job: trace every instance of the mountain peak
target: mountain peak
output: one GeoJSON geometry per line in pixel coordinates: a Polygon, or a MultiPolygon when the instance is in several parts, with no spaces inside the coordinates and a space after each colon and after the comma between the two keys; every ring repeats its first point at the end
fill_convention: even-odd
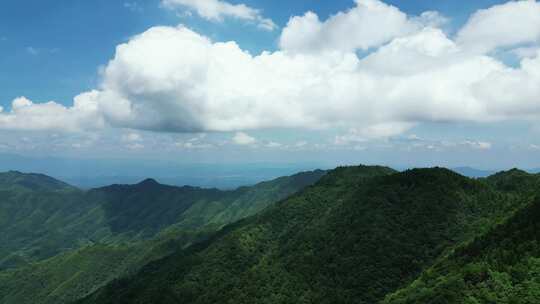
{"type": "Polygon", "coordinates": [[[0,173],[0,187],[11,187],[16,186],[25,188],[30,190],[43,191],[52,191],[69,189],[73,189],[72,186],[64,182],[58,180],[54,178],[43,174],[31,173],[25,173],[18,171],[11,171],[0,173]]]}
{"type": "Polygon", "coordinates": [[[160,184],[154,179],[152,178],[148,178],[144,180],[139,183],[139,185],[145,186],[158,185],[160,184]]]}
{"type": "Polygon", "coordinates": [[[530,176],[532,175],[527,172],[517,168],[515,168],[508,170],[499,172],[490,176],[490,178],[494,179],[497,178],[505,178],[518,177],[520,176],[525,177],[530,176]]]}

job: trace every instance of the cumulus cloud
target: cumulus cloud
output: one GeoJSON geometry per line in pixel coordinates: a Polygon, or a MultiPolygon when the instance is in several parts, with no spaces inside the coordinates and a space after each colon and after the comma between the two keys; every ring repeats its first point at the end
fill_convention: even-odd
{"type": "Polygon", "coordinates": [[[450,19],[436,11],[426,11],[422,13],[421,12],[420,16],[414,17],[413,16],[412,21],[417,23],[417,24],[421,26],[436,27],[441,27],[447,25],[450,20],[450,19]]]}
{"type": "Polygon", "coordinates": [[[439,29],[427,28],[408,36],[397,38],[365,58],[359,59],[354,52],[338,52],[311,54],[291,54],[281,51],[253,56],[243,50],[234,42],[216,43],[184,27],[156,27],[132,39],[129,43],[119,46],[115,57],[104,70],[103,86],[96,99],[107,120],[114,126],[161,131],[229,131],[279,127],[321,128],[341,125],[369,129],[383,124],[408,125],[424,121],[486,121],[505,118],[509,106],[516,115],[529,113],[501,98],[511,93],[514,102],[534,102],[535,86],[530,85],[539,80],[532,67],[538,59],[525,59],[520,70],[510,69],[491,57],[480,55],[471,56],[464,52],[439,29]],[[507,89],[507,94],[496,96],[484,87],[492,86],[494,81],[507,89]],[[521,88],[519,92],[507,87],[521,88]],[[505,78],[517,78],[519,82],[505,78]]]}
{"type": "MultiPolygon", "coordinates": [[[[172,132],[233,132],[269,128],[299,128],[318,129],[336,127],[351,129],[350,133],[336,138],[336,142],[360,142],[371,138],[395,136],[422,122],[484,122],[506,120],[534,120],[540,117],[540,52],[524,57],[518,67],[510,67],[485,53],[471,52],[462,33],[474,32],[472,23],[482,27],[482,22],[469,22],[455,40],[434,26],[441,24],[436,13],[423,14],[419,17],[409,17],[398,9],[376,0],[356,1],[356,6],[350,10],[336,15],[323,22],[313,15],[292,18],[282,34],[280,50],[252,55],[234,42],[216,42],[183,26],[173,27],[154,27],[118,46],[114,57],[103,69],[101,85],[97,90],[77,96],[71,108],[53,102],[38,104],[27,101],[14,102],[11,111],[0,113],[0,128],[77,130],[108,125],[119,128],[172,132]],[[290,35],[303,31],[307,34],[294,45],[290,35]],[[370,54],[362,58],[355,53],[357,49],[374,48],[370,54]],[[318,41],[323,41],[332,47],[332,51],[322,51],[318,41]]],[[[255,139],[241,132],[235,135],[239,143],[252,144],[255,139]]],[[[520,4],[511,3],[506,5],[537,5],[533,0],[520,4]]],[[[490,49],[495,44],[485,43],[490,49]]]]}
{"type": "Polygon", "coordinates": [[[211,143],[207,142],[203,142],[203,141],[206,137],[206,133],[200,133],[200,134],[185,141],[179,141],[175,143],[175,146],[180,148],[187,149],[205,149],[214,148],[215,145],[211,143]]]}
{"type": "Polygon", "coordinates": [[[235,144],[240,145],[251,145],[256,143],[257,141],[255,138],[243,132],[238,132],[233,136],[232,140],[235,144]]]}
{"type": "Polygon", "coordinates": [[[536,57],[539,51],[540,51],[540,47],[538,46],[534,46],[536,47],[520,47],[512,50],[512,53],[516,55],[517,57],[521,59],[526,58],[532,58],[536,57]]]}
{"type": "Polygon", "coordinates": [[[461,143],[463,145],[474,149],[483,150],[488,150],[492,148],[492,144],[490,142],[476,141],[465,141],[461,143]]]}
{"type": "Polygon", "coordinates": [[[534,0],[524,0],[520,1],[511,1],[504,4],[496,5],[487,9],[480,10],[473,15],[462,29],[457,33],[457,42],[467,48],[477,51],[484,52],[488,52],[501,47],[509,47],[521,44],[530,43],[538,43],[540,40],[540,3],[534,0]]]}
{"type": "Polygon", "coordinates": [[[271,31],[277,28],[276,24],[270,19],[262,17],[260,10],[248,6],[244,4],[232,4],[228,2],[219,0],[162,0],[162,5],[167,8],[172,9],[176,9],[180,7],[187,8],[196,12],[200,16],[206,19],[214,21],[221,21],[226,17],[230,17],[254,22],[262,29],[271,31]]]}
{"type": "Polygon", "coordinates": [[[388,5],[378,0],[355,0],[356,6],[348,11],[337,14],[322,22],[314,12],[308,12],[302,16],[292,17],[283,31],[279,42],[282,49],[294,52],[312,52],[324,50],[332,50],[349,51],[357,49],[367,50],[372,47],[376,47],[397,37],[406,35],[415,31],[419,26],[418,22],[410,19],[396,7],[388,5]]]}
{"type": "Polygon", "coordinates": [[[73,106],[67,107],[58,103],[51,101],[44,103],[35,103],[24,97],[17,98],[12,102],[11,111],[5,112],[0,108],[0,128],[10,130],[43,131],[51,130],[76,131],[81,131],[102,128],[105,123],[99,112],[97,103],[92,101],[92,97],[98,92],[88,92],[80,95],[75,98],[73,106]]]}
{"type": "Polygon", "coordinates": [[[368,141],[373,139],[382,138],[386,138],[394,136],[401,134],[414,126],[410,123],[384,123],[367,127],[363,129],[357,129],[353,128],[349,130],[346,134],[336,136],[334,140],[334,144],[339,145],[348,145],[352,143],[359,143],[368,141]]]}

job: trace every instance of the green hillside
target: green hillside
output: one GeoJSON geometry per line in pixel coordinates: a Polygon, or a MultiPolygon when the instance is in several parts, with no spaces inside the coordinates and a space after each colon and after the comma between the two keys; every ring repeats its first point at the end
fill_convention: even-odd
{"type": "Polygon", "coordinates": [[[526,194],[515,189],[505,189],[496,184],[496,180],[472,180],[445,169],[417,169],[399,173],[384,167],[360,167],[334,169],[314,185],[255,216],[227,227],[219,236],[158,261],[151,263],[134,276],[116,281],[85,299],[81,303],[375,303],[412,281],[426,268],[455,247],[487,231],[525,204],[526,194]]]}
{"type": "MultiPolygon", "coordinates": [[[[0,272],[0,303],[68,303],[92,292],[116,278],[135,272],[144,265],[156,259],[163,257],[181,249],[183,245],[195,239],[196,235],[178,233],[174,239],[159,238],[160,239],[120,245],[97,244],[84,246],[78,249],[59,254],[49,259],[18,268],[0,272]]],[[[199,233],[199,237],[205,236],[199,233]]]]}
{"type": "Polygon", "coordinates": [[[0,272],[0,303],[65,303],[85,295],[115,278],[134,272],[150,261],[166,256],[195,242],[203,240],[226,224],[253,214],[320,179],[327,172],[318,170],[285,177],[232,191],[161,185],[153,180],[147,180],[135,185],[115,185],[84,192],[69,186],[56,189],[48,187],[21,189],[18,185],[7,187],[0,203],[0,225],[5,233],[1,235],[3,266],[10,269],[0,272]]]}
{"type": "MultiPolygon", "coordinates": [[[[459,247],[452,253],[427,270],[413,283],[400,291],[388,296],[384,302],[389,304],[422,303],[467,303],[471,304],[486,303],[504,303],[527,304],[540,302],[540,197],[536,197],[531,204],[518,211],[503,222],[485,234],[459,247]]],[[[514,171],[499,178],[497,185],[514,190],[524,190],[523,186],[535,182],[523,172],[514,171]]]]}
{"type": "Polygon", "coordinates": [[[80,236],[92,233],[99,234],[101,225],[97,220],[99,212],[95,203],[88,203],[83,192],[64,183],[44,175],[34,174],[26,174],[12,171],[0,174],[0,237],[0,269],[18,266],[32,261],[51,257],[67,248],[79,247],[80,236]]]}

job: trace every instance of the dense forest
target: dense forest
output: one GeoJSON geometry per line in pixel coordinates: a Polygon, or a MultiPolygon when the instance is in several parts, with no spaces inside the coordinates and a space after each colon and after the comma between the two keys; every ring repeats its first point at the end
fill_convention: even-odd
{"type": "Polygon", "coordinates": [[[114,185],[88,191],[83,191],[44,175],[9,172],[0,174],[0,240],[0,303],[67,303],[86,295],[116,278],[133,273],[149,262],[166,256],[208,237],[225,225],[251,215],[317,181],[327,172],[319,170],[281,178],[251,186],[229,191],[191,187],[176,187],[159,184],[151,178],[135,185],[114,185]]]}
{"type": "MultiPolygon", "coordinates": [[[[229,226],[211,239],[149,264],[136,274],[116,281],[78,303],[373,303],[409,299],[411,303],[442,303],[439,297],[446,298],[448,303],[462,303],[461,299],[445,295],[455,289],[468,293],[458,284],[437,285],[437,276],[431,268],[447,257],[459,254],[470,256],[485,245],[475,245],[477,249],[462,249],[465,244],[473,244],[500,231],[508,231],[515,214],[527,214],[539,183],[537,176],[514,170],[503,172],[485,179],[470,179],[442,168],[408,170],[404,172],[396,172],[388,168],[359,166],[333,170],[317,183],[252,217],[229,226]],[[424,297],[414,298],[419,277],[429,279],[431,294],[434,298],[424,297]]],[[[523,238],[513,239],[513,232],[507,232],[508,246],[517,249],[523,238]]],[[[500,303],[480,296],[476,303],[500,303]]],[[[534,246],[524,242],[525,249],[534,256],[534,246]]],[[[452,268],[459,272],[471,271],[458,265],[452,268]]],[[[484,241],[501,250],[497,241],[484,241]]],[[[485,279],[481,268],[475,280],[485,279]]],[[[503,276],[494,274],[497,279],[510,279],[512,275],[503,276]]],[[[522,279],[526,285],[535,274],[522,279]]],[[[489,263],[482,255],[478,255],[477,260],[489,263]]],[[[538,219],[531,213],[531,222],[538,219]]],[[[535,234],[524,233],[533,239],[535,234]]]]}
{"type": "Polygon", "coordinates": [[[151,179],[132,185],[116,185],[83,191],[46,176],[13,172],[0,174],[0,192],[2,196],[0,223],[3,230],[2,267],[0,274],[0,303],[100,303],[436,303],[536,303],[540,284],[540,250],[538,246],[540,210],[540,176],[515,169],[475,180],[443,168],[414,169],[401,172],[378,166],[354,166],[325,171],[307,172],[229,191],[163,185],[151,179]]]}
{"type": "MultiPolygon", "coordinates": [[[[530,203],[512,215],[487,233],[459,246],[450,254],[422,273],[416,281],[399,291],[387,297],[384,302],[389,304],[408,303],[466,303],[470,304],[483,303],[540,303],[540,196],[535,196],[530,203]]],[[[516,189],[523,189],[531,181],[524,172],[514,171],[510,180],[507,175],[501,185],[516,189]]]]}

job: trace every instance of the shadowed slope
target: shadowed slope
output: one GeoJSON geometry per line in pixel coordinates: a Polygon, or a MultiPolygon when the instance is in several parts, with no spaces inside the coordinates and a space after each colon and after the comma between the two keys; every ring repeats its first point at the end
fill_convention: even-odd
{"type": "Polygon", "coordinates": [[[150,261],[160,258],[206,238],[224,225],[257,212],[320,179],[327,172],[318,170],[298,174],[230,191],[161,185],[151,178],[135,185],[115,185],[92,190],[86,193],[75,189],[49,191],[21,190],[18,186],[5,192],[8,198],[0,202],[0,225],[7,225],[0,237],[5,245],[0,252],[5,252],[4,266],[11,268],[20,266],[14,270],[0,272],[0,303],[55,303],[66,303],[86,295],[115,278],[132,273],[150,261]]]}

